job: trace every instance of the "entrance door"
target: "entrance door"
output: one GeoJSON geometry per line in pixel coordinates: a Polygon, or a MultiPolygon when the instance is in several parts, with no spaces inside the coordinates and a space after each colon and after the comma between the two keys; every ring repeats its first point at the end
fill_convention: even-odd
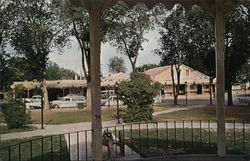
{"type": "Polygon", "coordinates": [[[179,87],[179,95],[185,95],[185,90],[186,92],[185,87],[186,87],[185,84],[181,84],[179,87]]]}
{"type": "Polygon", "coordinates": [[[197,94],[202,94],[202,85],[198,84],[197,87],[197,94]]]}

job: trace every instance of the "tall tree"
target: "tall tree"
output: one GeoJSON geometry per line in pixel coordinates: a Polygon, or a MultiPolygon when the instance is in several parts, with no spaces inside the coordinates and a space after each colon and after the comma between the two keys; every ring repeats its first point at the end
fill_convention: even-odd
{"type": "MultiPolygon", "coordinates": [[[[26,58],[30,67],[30,71],[34,73],[37,80],[45,82],[46,77],[46,66],[48,62],[48,56],[54,47],[60,47],[64,46],[67,41],[65,41],[64,32],[67,26],[64,21],[61,20],[61,17],[55,14],[59,12],[54,1],[40,0],[22,0],[16,1],[12,1],[15,6],[17,10],[17,19],[15,25],[15,29],[13,32],[11,44],[12,44],[17,52],[22,55],[26,58]]],[[[42,88],[43,90],[42,94],[46,92],[46,86],[43,82],[42,88]]],[[[48,101],[46,97],[45,102],[45,107],[48,108],[48,101]]]]}
{"type": "Polygon", "coordinates": [[[8,73],[9,68],[8,67],[8,59],[10,58],[10,54],[5,51],[7,43],[9,42],[10,38],[10,34],[14,25],[13,24],[15,23],[13,23],[15,19],[16,11],[15,7],[13,5],[10,0],[6,0],[4,1],[0,1],[0,43],[0,86],[8,86],[10,85],[10,81],[7,80],[9,79],[5,79],[11,75],[12,74],[8,73]]]}
{"type": "Polygon", "coordinates": [[[241,6],[238,7],[226,16],[226,25],[225,44],[226,42],[225,49],[225,65],[226,71],[225,73],[226,87],[228,94],[228,105],[233,105],[232,92],[232,85],[236,80],[237,72],[241,69],[242,65],[246,64],[250,59],[250,27],[250,6],[248,5],[247,7],[241,6]]]}
{"type": "MultiPolygon", "coordinates": [[[[90,44],[89,23],[89,15],[86,9],[80,8],[74,8],[70,7],[70,4],[64,3],[60,3],[60,0],[59,0],[61,12],[61,16],[64,17],[65,21],[69,22],[71,24],[68,29],[69,36],[73,36],[77,41],[79,45],[81,51],[82,59],[82,67],[84,75],[87,81],[87,108],[91,108],[91,100],[90,85],[91,81],[90,70],[91,72],[90,65],[90,44]]],[[[113,29],[114,23],[113,21],[118,17],[124,13],[124,9],[125,9],[124,5],[121,3],[116,3],[118,4],[108,10],[104,11],[101,16],[101,39],[104,43],[105,42],[107,41],[106,37],[106,33],[113,29]]]]}
{"type": "Polygon", "coordinates": [[[140,49],[141,50],[143,50],[142,43],[148,40],[143,36],[153,27],[152,19],[151,14],[152,16],[152,11],[151,11],[143,4],[138,4],[132,9],[126,8],[126,12],[123,16],[119,16],[118,18],[114,20],[115,24],[111,31],[107,33],[107,37],[111,45],[117,48],[117,49],[120,53],[125,55],[128,57],[132,67],[132,71],[135,72],[136,68],[136,64],[140,49]]]}
{"type": "Polygon", "coordinates": [[[160,41],[160,45],[161,47],[155,51],[156,54],[160,56],[162,60],[161,60],[160,64],[163,65],[171,65],[171,74],[173,90],[174,101],[174,105],[178,103],[178,99],[180,82],[180,77],[181,71],[180,67],[186,60],[187,55],[186,54],[185,50],[186,46],[186,42],[188,42],[188,37],[186,31],[185,27],[184,29],[185,23],[184,18],[186,13],[184,9],[184,8],[179,5],[178,5],[174,8],[173,8],[169,16],[167,16],[162,24],[162,28],[163,28],[160,33],[161,35],[160,41]],[[174,80],[176,76],[177,80],[174,80]]]}
{"type": "Polygon", "coordinates": [[[109,68],[109,72],[112,73],[118,73],[122,72],[125,73],[127,69],[126,68],[125,63],[123,58],[121,57],[120,57],[115,56],[111,58],[110,57],[108,66],[109,68]]]}
{"type": "Polygon", "coordinates": [[[189,66],[199,71],[200,71],[209,76],[209,84],[210,104],[212,104],[212,90],[213,78],[214,80],[216,74],[215,69],[215,50],[214,45],[213,45],[215,41],[214,36],[214,24],[213,26],[214,19],[205,13],[200,7],[196,6],[195,6],[189,11],[188,11],[185,17],[186,25],[185,27],[188,28],[187,33],[188,31],[189,41],[187,42],[186,49],[187,59],[185,63],[189,66]],[[195,59],[197,61],[192,61],[195,59]]]}

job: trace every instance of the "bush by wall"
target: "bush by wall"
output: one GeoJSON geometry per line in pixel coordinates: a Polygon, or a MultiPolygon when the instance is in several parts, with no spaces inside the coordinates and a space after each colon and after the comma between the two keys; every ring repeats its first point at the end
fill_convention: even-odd
{"type": "Polygon", "coordinates": [[[25,104],[24,104],[21,102],[10,102],[8,103],[2,104],[1,106],[4,117],[5,120],[9,128],[20,128],[25,126],[30,123],[31,123],[31,118],[30,113],[26,113],[26,111],[25,104]]]}

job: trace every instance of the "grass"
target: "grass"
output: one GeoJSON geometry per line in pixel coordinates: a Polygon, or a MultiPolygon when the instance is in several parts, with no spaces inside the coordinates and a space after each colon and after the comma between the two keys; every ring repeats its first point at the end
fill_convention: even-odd
{"type": "MultiPolygon", "coordinates": [[[[148,130],[143,129],[139,130],[133,130],[132,135],[130,130],[125,131],[125,141],[131,148],[144,157],[160,156],[167,152],[171,150],[181,154],[189,153],[190,154],[216,154],[216,148],[217,150],[216,141],[216,131],[196,128],[195,129],[187,128],[182,129],[182,128],[173,129],[172,127],[168,129],[152,129],[148,130]]],[[[234,134],[232,130],[226,130],[226,149],[227,153],[232,154],[243,154],[250,155],[250,131],[245,131],[245,150],[243,143],[243,134],[241,130],[237,130],[235,133],[235,143],[234,140],[234,134]]]]}
{"type": "MultiPolygon", "coordinates": [[[[47,124],[62,124],[71,123],[86,122],[90,122],[91,120],[91,111],[89,110],[77,110],[73,109],[71,110],[53,110],[44,112],[44,123],[47,124]]],[[[102,109],[102,120],[105,121],[114,119],[114,115],[116,114],[116,108],[111,108],[109,109],[105,108],[107,109],[102,109]]],[[[32,111],[31,113],[32,121],[34,124],[38,124],[40,123],[41,115],[40,111],[32,111]]]]}
{"type": "Polygon", "coordinates": [[[38,129],[36,127],[30,126],[19,128],[9,129],[8,126],[2,125],[0,125],[0,134],[4,134],[18,132],[30,131],[38,129]]]}
{"type": "Polygon", "coordinates": [[[52,137],[52,143],[51,141],[51,137],[43,137],[43,154],[42,151],[42,137],[36,137],[20,139],[9,140],[7,141],[2,141],[0,147],[0,156],[0,160],[5,161],[9,160],[8,149],[9,148],[1,149],[1,148],[6,146],[15,145],[10,148],[11,156],[10,154],[11,160],[19,160],[19,146],[15,144],[17,144],[21,143],[20,146],[20,155],[20,160],[30,160],[31,156],[33,161],[39,161],[43,160],[45,161],[58,160],[62,159],[63,160],[69,160],[69,154],[68,152],[64,135],[61,136],[61,144],[60,143],[60,136],[58,135],[52,137]],[[28,140],[33,140],[32,143],[28,140]],[[31,147],[32,144],[32,149],[31,147]]]}
{"type": "MultiPolygon", "coordinates": [[[[166,120],[216,120],[216,107],[213,105],[205,107],[204,107],[187,110],[179,111],[163,114],[158,115],[154,117],[154,119],[159,121],[166,120]]],[[[227,121],[228,120],[250,120],[250,108],[249,108],[245,106],[226,106],[226,110],[225,112],[227,121]]]]}
{"type": "Polygon", "coordinates": [[[171,105],[154,105],[153,109],[154,107],[154,112],[162,111],[174,108],[180,108],[185,105],[175,105],[169,104],[171,105]]]}

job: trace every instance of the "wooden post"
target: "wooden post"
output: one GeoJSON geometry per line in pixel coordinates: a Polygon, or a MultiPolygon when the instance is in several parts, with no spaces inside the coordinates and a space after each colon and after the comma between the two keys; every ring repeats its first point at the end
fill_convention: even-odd
{"type": "Polygon", "coordinates": [[[43,80],[42,91],[43,91],[44,103],[44,109],[47,110],[49,109],[49,103],[48,92],[46,82],[46,80],[43,80]]]}
{"type": "Polygon", "coordinates": [[[225,105],[225,68],[224,63],[225,43],[225,39],[224,41],[225,35],[225,19],[224,4],[224,0],[217,0],[215,6],[216,15],[215,22],[215,26],[216,52],[216,95],[217,115],[217,121],[218,119],[217,126],[217,154],[220,158],[225,156],[225,105]]]}
{"type": "Polygon", "coordinates": [[[101,111],[101,93],[100,88],[101,90],[100,69],[100,47],[101,43],[100,38],[100,15],[99,0],[92,0],[89,2],[90,4],[89,12],[90,16],[90,50],[91,52],[90,57],[91,61],[90,65],[91,69],[91,89],[92,117],[92,146],[93,160],[96,161],[102,161],[103,159],[102,144],[102,132],[101,111]]]}
{"type": "Polygon", "coordinates": [[[27,89],[27,98],[30,98],[30,89],[27,89]]]}

